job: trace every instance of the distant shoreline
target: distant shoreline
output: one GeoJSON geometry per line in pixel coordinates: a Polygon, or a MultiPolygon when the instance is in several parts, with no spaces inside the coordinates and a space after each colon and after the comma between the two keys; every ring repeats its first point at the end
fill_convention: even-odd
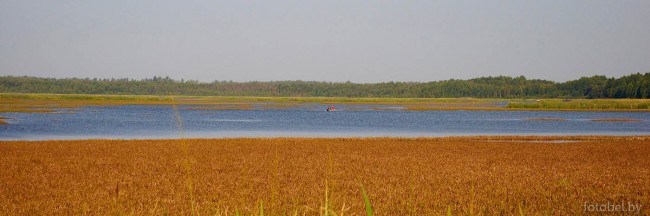
{"type": "Polygon", "coordinates": [[[0,93],[0,112],[53,112],[53,109],[68,108],[74,108],[84,106],[142,105],[200,105],[202,109],[211,109],[205,106],[216,105],[213,109],[231,109],[236,110],[259,109],[282,109],[303,103],[317,103],[325,105],[332,104],[367,104],[398,105],[401,110],[417,111],[422,110],[476,110],[499,111],[560,111],[615,112],[650,112],[650,99],[575,99],[571,100],[563,99],[497,99],[457,98],[357,98],[335,97],[274,97],[216,96],[178,96],[162,95],[158,96],[150,95],[96,95],[74,94],[34,94],[12,93],[0,93]],[[263,104],[263,106],[248,106],[252,104],[263,104]]]}

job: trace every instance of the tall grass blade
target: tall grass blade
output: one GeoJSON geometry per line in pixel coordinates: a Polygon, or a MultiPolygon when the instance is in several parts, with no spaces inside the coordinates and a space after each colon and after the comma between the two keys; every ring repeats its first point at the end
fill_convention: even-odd
{"type": "Polygon", "coordinates": [[[326,179],[325,197],[324,212],[324,216],[328,216],[329,205],[328,198],[328,183],[326,179]]]}
{"type": "Polygon", "coordinates": [[[524,216],[525,215],[522,208],[521,203],[518,205],[519,210],[519,214],[520,216],[524,216]]]}
{"type": "Polygon", "coordinates": [[[373,215],[373,211],[370,200],[364,187],[362,183],[361,187],[364,201],[366,209],[366,214],[367,216],[371,216],[373,215]]]}
{"type": "Polygon", "coordinates": [[[474,184],[471,185],[470,193],[471,197],[469,209],[470,215],[473,216],[474,214],[474,203],[475,195],[474,188],[474,184]]]}
{"type": "Polygon", "coordinates": [[[193,194],[193,181],[191,175],[191,164],[189,160],[189,145],[185,141],[185,137],[183,121],[174,99],[172,94],[170,92],[170,99],[174,113],[177,127],[179,131],[180,137],[181,135],[180,142],[181,146],[184,156],[183,164],[185,169],[186,181],[186,186],[187,186],[190,199],[191,215],[198,215],[195,209],[195,202],[193,194]]]}
{"type": "Polygon", "coordinates": [[[447,216],[451,216],[451,208],[448,204],[447,212],[447,216]]]}

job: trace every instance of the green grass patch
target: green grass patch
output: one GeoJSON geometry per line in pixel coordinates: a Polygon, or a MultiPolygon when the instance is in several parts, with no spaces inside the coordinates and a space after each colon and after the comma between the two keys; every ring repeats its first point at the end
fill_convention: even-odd
{"type": "Polygon", "coordinates": [[[0,93],[0,98],[7,99],[16,99],[39,100],[100,100],[98,101],[107,100],[131,100],[154,101],[165,101],[169,100],[169,97],[165,97],[148,95],[102,95],[80,94],[54,94],[36,93],[32,94],[26,93],[0,93]]]}
{"type": "Polygon", "coordinates": [[[553,109],[560,110],[564,109],[571,110],[649,110],[650,106],[650,99],[579,99],[573,100],[551,99],[545,99],[543,100],[523,100],[511,101],[507,106],[507,108],[525,109],[553,109]]]}
{"type": "Polygon", "coordinates": [[[373,214],[373,209],[369,198],[365,189],[363,185],[361,185],[362,192],[363,196],[364,204],[365,202],[366,215],[368,216],[372,216],[373,214]]]}

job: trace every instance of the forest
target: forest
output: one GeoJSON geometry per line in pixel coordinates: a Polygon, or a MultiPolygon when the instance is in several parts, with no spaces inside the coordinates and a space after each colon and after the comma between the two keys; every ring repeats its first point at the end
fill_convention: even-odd
{"type": "Polygon", "coordinates": [[[228,81],[201,82],[194,80],[177,80],[155,76],[147,79],[137,80],[125,78],[117,79],[46,78],[23,76],[0,76],[0,93],[44,93],[67,94],[104,94],[127,95],[164,95],[213,96],[324,97],[398,98],[455,98],[462,97],[485,98],[650,98],[650,71],[644,74],[637,73],[617,78],[602,76],[583,77],[579,79],[563,82],[558,82],[536,79],[527,79],[523,76],[513,77],[506,76],[484,77],[465,80],[454,79],[441,81],[423,82],[394,82],[372,83],[299,81],[238,82],[228,81]]]}

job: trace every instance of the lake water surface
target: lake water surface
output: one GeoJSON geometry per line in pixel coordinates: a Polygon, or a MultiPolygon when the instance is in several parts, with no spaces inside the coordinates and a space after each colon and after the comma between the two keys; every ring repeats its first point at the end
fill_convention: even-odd
{"type": "Polygon", "coordinates": [[[182,127],[177,123],[174,109],[170,106],[154,105],[92,106],[60,110],[60,113],[2,113],[10,124],[0,125],[0,140],[90,139],[100,138],[119,139],[200,138],[244,137],[359,137],[382,136],[414,137],[427,136],[502,135],[650,135],[650,114],[643,112],[573,112],[539,111],[413,111],[400,110],[396,107],[373,105],[338,105],[336,112],[325,112],[322,104],[312,104],[308,106],[290,107],[286,109],[220,110],[189,109],[197,105],[182,105],[177,108],[182,120],[182,127]],[[641,120],[639,122],[596,122],[591,120],[598,118],[624,118],[641,120]],[[566,121],[534,121],[529,118],[562,118],[566,121]]]}

